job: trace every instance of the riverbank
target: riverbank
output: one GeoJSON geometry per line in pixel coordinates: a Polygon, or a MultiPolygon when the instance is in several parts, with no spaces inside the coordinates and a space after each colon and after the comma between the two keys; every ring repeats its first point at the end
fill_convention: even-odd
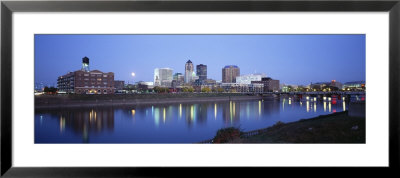
{"type": "MultiPolygon", "coordinates": [[[[240,136],[231,138],[227,143],[365,143],[366,139],[365,121],[365,117],[349,116],[347,111],[336,113],[326,115],[322,115],[318,117],[307,119],[303,119],[295,122],[285,123],[279,122],[270,127],[258,130],[247,132],[241,132],[240,136]]],[[[230,127],[229,133],[234,133],[230,127]]]]}
{"type": "Polygon", "coordinates": [[[144,105],[149,104],[168,104],[179,103],[202,102],[208,102],[213,101],[217,102],[224,101],[236,101],[249,100],[270,99],[274,99],[270,97],[265,97],[258,95],[250,95],[238,93],[167,93],[165,94],[129,94],[107,95],[45,95],[35,96],[35,109],[77,108],[78,107],[91,107],[114,106],[144,105]]]}

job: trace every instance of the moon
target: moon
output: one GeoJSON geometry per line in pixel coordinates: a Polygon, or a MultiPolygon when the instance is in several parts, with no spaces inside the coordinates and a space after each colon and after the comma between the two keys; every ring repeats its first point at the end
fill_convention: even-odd
{"type": "Polygon", "coordinates": [[[135,75],[135,73],[133,72],[131,74],[133,78],[135,75]]]}

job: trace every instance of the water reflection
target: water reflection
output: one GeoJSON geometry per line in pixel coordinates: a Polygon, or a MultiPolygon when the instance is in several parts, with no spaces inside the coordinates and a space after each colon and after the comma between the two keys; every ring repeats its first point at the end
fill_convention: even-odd
{"type": "Polygon", "coordinates": [[[237,125],[240,119],[240,104],[236,104],[236,102],[235,101],[231,101],[227,103],[222,103],[222,115],[225,127],[226,126],[232,126],[237,125]]]}
{"type": "MultiPolygon", "coordinates": [[[[67,132],[71,132],[78,135],[81,135],[82,142],[90,142],[90,134],[96,134],[104,132],[114,132],[114,113],[113,109],[109,109],[105,108],[100,110],[94,109],[86,110],[78,109],[66,110],[52,111],[48,111],[45,113],[50,115],[48,116],[53,119],[57,119],[59,129],[59,133],[62,135],[67,132]]],[[[39,119],[42,126],[46,121],[41,112],[39,119]]]]}
{"type": "Polygon", "coordinates": [[[110,107],[106,108],[69,109],[46,111],[37,111],[35,114],[35,142],[42,143],[55,143],[59,140],[59,142],[76,143],[82,142],[95,143],[168,143],[185,143],[201,141],[213,137],[219,128],[233,126],[240,127],[244,130],[252,130],[267,127],[274,124],[279,120],[283,122],[288,122],[303,118],[309,118],[324,114],[348,110],[345,101],[339,102],[335,99],[328,98],[320,101],[315,97],[301,99],[293,97],[272,101],[264,100],[242,101],[213,102],[191,103],[181,103],[169,105],[148,105],[114,108],[110,107]]]}

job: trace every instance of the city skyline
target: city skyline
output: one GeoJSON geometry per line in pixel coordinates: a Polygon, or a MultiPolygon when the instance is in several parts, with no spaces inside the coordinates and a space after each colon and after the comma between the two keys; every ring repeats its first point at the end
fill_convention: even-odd
{"type": "Polygon", "coordinates": [[[268,76],[288,84],[307,85],[311,83],[335,80],[342,82],[359,81],[365,81],[365,35],[35,35],[35,82],[56,83],[57,77],[69,71],[80,70],[82,57],[87,56],[91,60],[90,69],[105,72],[115,72],[115,80],[123,80],[128,82],[153,81],[154,68],[171,68],[174,73],[185,73],[184,69],[186,61],[191,60],[194,66],[202,64],[207,65],[207,77],[216,80],[222,80],[221,70],[227,65],[237,65],[241,70],[240,74],[264,73],[268,76]],[[130,72],[135,72],[136,76],[132,77],[130,72]]]}

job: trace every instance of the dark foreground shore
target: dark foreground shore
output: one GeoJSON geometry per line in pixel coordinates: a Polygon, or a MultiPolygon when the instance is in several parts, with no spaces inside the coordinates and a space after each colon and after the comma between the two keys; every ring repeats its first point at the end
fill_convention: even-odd
{"type": "Polygon", "coordinates": [[[330,114],[308,119],[304,119],[295,122],[287,123],[278,122],[273,126],[263,129],[247,132],[241,132],[236,128],[228,128],[224,130],[220,130],[216,137],[213,140],[214,143],[289,143],[365,143],[366,141],[365,117],[359,117],[349,116],[347,111],[330,114]],[[237,131],[241,133],[239,135],[237,131]]]}

